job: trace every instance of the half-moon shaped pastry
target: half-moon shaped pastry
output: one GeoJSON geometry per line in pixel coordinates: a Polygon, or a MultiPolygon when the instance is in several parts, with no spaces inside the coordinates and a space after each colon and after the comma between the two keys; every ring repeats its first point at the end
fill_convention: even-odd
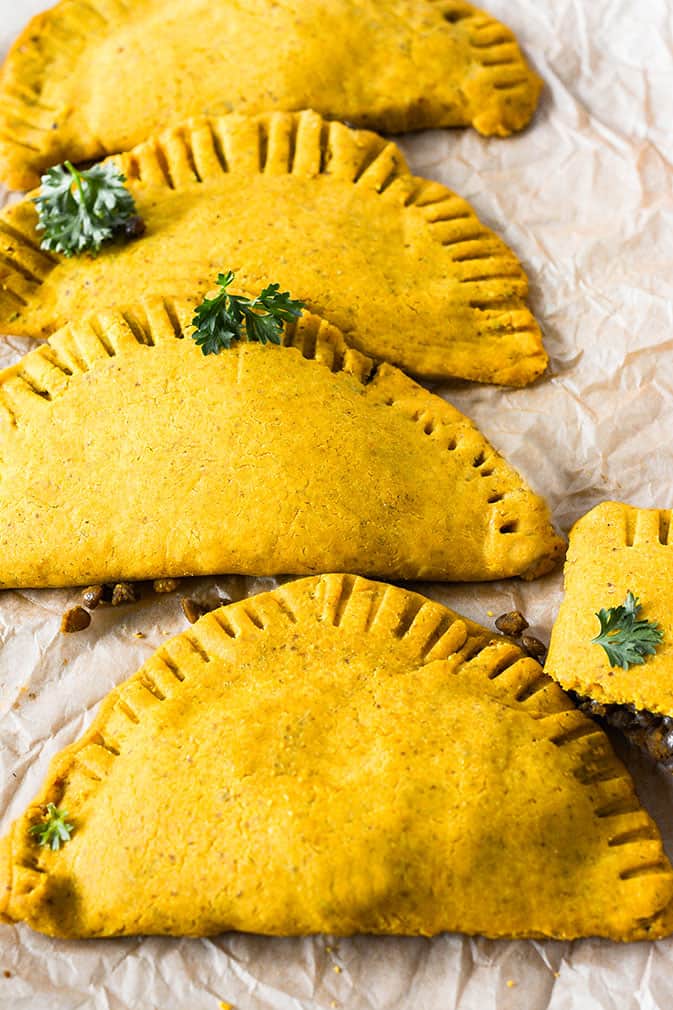
{"type": "Polygon", "coordinates": [[[565,594],[551,638],[545,670],[568,690],[575,692],[582,707],[623,731],[632,740],[673,771],[673,613],[671,609],[671,588],[673,584],[673,553],[672,514],[671,510],[643,509],[616,502],[603,502],[581,518],[572,528],[565,572],[565,594]],[[663,636],[652,654],[643,656],[643,661],[624,668],[611,663],[603,646],[592,641],[601,631],[597,612],[623,605],[630,591],[641,606],[636,618],[658,626],[663,636]]]}
{"type": "Polygon", "coordinates": [[[655,938],[671,930],[664,912],[673,895],[673,874],[654,823],[641,808],[626,771],[614,755],[607,738],[517,646],[408,591],[342,574],[305,579],[213,612],[159,650],[138,673],[108,696],[88,732],[54,759],[42,790],[0,845],[0,915],[65,938],[135,934],[208,935],[231,929],[272,935],[380,933],[431,935],[450,930],[499,937],[574,937],[600,935],[619,940],[655,938]],[[71,836],[55,851],[37,842],[50,803],[60,812],[71,836]]]}
{"type": "Polygon", "coordinates": [[[548,364],[539,328],[525,302],[527,279],[513,252],[479,221],[468,204],[440,184],[411,176],[398,148],[377,135],[326,122],[313,112],[246,118],[238,115],[189,123],[152,140],[117,159],[146,226],[145,236],[133,242],[105,246],[96,259],[84,255],[68,259],[41,251],[35,205],[29,198],[0,213],[0,331],[41,337],[89,311],[133,304],[146,294],[190,299],[206,292],[223,266],[235,271],[242,286],[255,291],[272,279],[342,330],[349,343],[369,355],[427,377],[454,377],[522,386],[539,376],[548,364]]]}
{"type": "Polygon", "coordinates": [[[90,160],[134,146],[168,124],[196,115],[300,109],[311,105],[326,116],[391,132],[435,126],[474,125],[481,133],[506,135],[525,126],[535,110],[541,82],[525,62],[511,30],[463,0],[313,0],[309,3],[256,0],[244,4],[226,0],[144,0],[141,4],[120,0],[63,0],[33,19],[13,45],[0,77],[0,178],[15,189],[35,186],[44,168],[64,160],[90,160]]]}
{"type": "Polygon", "coordinates": [[[517,575],[532,578],[552,568],[563,544],[551,526],[548,508],[463,414],[389,365],[378,366],[346,345],[337,329],[309,314],[285,330],[287,347],[245,343],[206,358],[189,335],[193,307],[150,302],[131,312],[104,314],[65,329],[0,375],[0,586],[53,586],[210,573],[305,574],[341,569],[401,579],[485,580],[517,575]]]}

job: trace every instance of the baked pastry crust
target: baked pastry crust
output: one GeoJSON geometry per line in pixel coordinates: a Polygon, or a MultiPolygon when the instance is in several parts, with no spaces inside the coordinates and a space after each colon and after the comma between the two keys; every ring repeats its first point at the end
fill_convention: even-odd
{"type": "Polygon", "coordinates": [[[170,123],[195,115],[301,109],[310,104],[328,117],[394,133],[432,126],[474,125],[481,133],[505,136],[527,124],[535,108],[542,82],[526,63],[511,30],[463,0],[313,0],[309,3],[257,0],[243,4],[225,0],[214,5],[203,0],[145,0],[141,5],[122,0],[62,0],[50,10],[33,18],[11,49],[0,76],[0,178],[12,188],[32,188],[46,168],[65,159],[90,160],[134,146],[170,123]]]}
{"type": "Polygon", "coordinates": [[[43,789],[0,846],[0,913],[54,936],[79,937],[136,934],[204,935],[232,929],[275,935],[381,933],[432,935],[446,930],[494,936],[571,938],[596,934],[623,941],[663,935],[673,876],[655,825],[638,803],[631,781],[605,736],[516,645],[413,593],[346,574],[300,580],[213,612],[159,650],[139,672],[109,695],[88,732],[53,760],[43,789]],[[29,831],[49,801],[67,812],[73,836],[58,852],[38,847],[29,831]]]}
{"type": "Polygon", "coordinates": [[[668,716],[673,715],[673,618],[670,602],[670,592],[673,581],[673,540],[671,533],[671,510],[643,509],[609,500],[598,505],[577,521],[571,532],[565,571],[565,594],[552,634],[545,670],[566,688],[604,704],[628,704],[637,709],[668,716]],[[639,616],[660,626],[664,636],[654,655],[648,656],[643,664],[624,669],[612,667],[603,648],[590,641],[599,633],[598,610],[623,604],[629,590],[638,597],[643,609],[639,616]]]}
{"type": "Polygon", "coordinates": [[[532,578],[553,567],[563,545],[551,526],[548,507],[459,411],[387,364],[379,366],[347,346],[338,330],[309,313],[284,330],[285,347],[243,343],[206,358],[188,335],[194,306],[151,300],[124,313],[101,314],[65,328],[0,376],[0,586],[54,586],[215,573],[303,574],[340,569],[387,577],[480,581],[517,575],[532,578]]]}
{"type": "Polygon", "coordinates": [[[238,115],[192,122],[171,130],[117,159],[147,230],[138,241],[105,246],[98,257],[67,258],[41,252],[35,205],[29,198],[0,213],[0,331],[41,337],[90,310],[93,297],[98,310],[132,304],[145,294],[187,298],[206,292],[222,268],[234,269],[241,284],[252,291],[273,280],[342,330],[350,343],[363,352],[429,378],[453,377],[523,386],[538,377],[548,364],[539,328],[526,303],[527,279],[516,257],[507,246],[478,220],[470,205],[440,184],[410,175],[400,150],[379,136],[326,121],[313,112],[247,118],[238,115]]]}

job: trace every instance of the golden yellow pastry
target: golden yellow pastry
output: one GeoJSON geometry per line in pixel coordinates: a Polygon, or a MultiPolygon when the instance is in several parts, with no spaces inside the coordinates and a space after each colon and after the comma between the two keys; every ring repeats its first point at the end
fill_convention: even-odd
{"type": "Polygon", "coordinates": [[[669,930],[665,910],[673,894],[673,874],[654,823],[640,807],[627,772],[614,755],[607,738],[516,645],[411,592],[345,574],[309,578],[217,610],[159,649],[140,671],[108,696],[88,732],[54,759],[42,790],[0,845],[0,915],[65,938],[141,934],[205,935],[233,929],[264,934],[356,933],[433,934],[452,930],[493,936],[570,938],[597,934],[619,940],[655,938],[669,930]],[[57,851],[46,845],[50,808],[66,827],[57,851]]]}
{"type": "Polygon", "coordinates": [[[13,188],[33,187],[46,167],[64,160],[89,160],[136,145],[165,125],[193,115],[301,109],[311,104],[326,116],[392,132],[434,126],[474,125],[481,133],[506,135],[525,126],[535,110],[541,82],[525,61],[510,29],[463,0],[316,0],[279,3],[269,0],[236,3],[231,0],[143,0],[141,4],[120,0],[63,0],[33,19],[13,45],[0,77],[0,178],[13,188]]]}
{"type": "Polygon", "coordinates": [[[565,594],[552,634],[546,670],[565,687],[607,703],[630,703],[638,708],[666,714],[673,714],[673,614],[670,604],[670,588],[673,583],[673,544],[669,543],[670,510],[642,509],[616,502],[603,502],[578,520],[571,532],[565,571],[565,594]],[[623,604],[629,591],[639,599],[642,609],[637,617],[660,625],[664,638],[653,655],[647,656],[644,662],[626,669],[611,665],[604,649],[590,641],[600,633],[600,624],[596,614],[601,608],[612,608],[623,604]]]}
{"type": "Polygon", "coordinates": [[[673,769],[673,614],[670,603],[670,591],[673,580],[673,540],[670,533],[672,518],[671,510],[643,509],[616,502],[603,502],[581,518],[572,529],[565,571],[565,594],[551,638],[546,670],[568,690],[576,692],[585,708],[623,730],[631,740],[673,769]],[[639,601],[640,609],[635,617],[658,627],[661,641],[653,644],[653,652],[626,668],[612,663],[602,645],[591,641],[602,631],[597,612],[623,606],[629,592],[639,601]]]}
{"type": "Polygon", "coordinates": [[[254,291],[273,280],[342,330],[349,343],[363,352],[427,377],[455,377],[521,386],[543,373],[547,362],[538,325],[526,305],[527,279],[514,253],[478,220],[470,205],[438,183],[411,176],[397,147],[376,135],[322,120],[315,112],[249,118],[237,115],[187,123],[117,158],[147,229],[136,241],[106,245],[95,259],[85,255],[68,259],[41,251],[35,205],[29,198],[0,213],[0,332],[44,336],[88,311],[132,304],[144,295],[189,298],[206,292],[221,269],[233,269],[242,285],[254,291]]]}
{"type": "Polygon", "coordinates": [[[338,569],[405,579],[485,580],[517,575],[532,578],[552,568],[563,544],[551,526],[548,508],[463,414],[389,365],[378,366],[346,345],[338,330],[308,313],[284,331],[285,347],[241,342],[217,355],[204,356],[189,335],[193,306],[149,301],[126,313],[99,314],[85,323],[68,326],[0,376],[0,586],[53,586],[214,573],[311,573],[338,569]]]}

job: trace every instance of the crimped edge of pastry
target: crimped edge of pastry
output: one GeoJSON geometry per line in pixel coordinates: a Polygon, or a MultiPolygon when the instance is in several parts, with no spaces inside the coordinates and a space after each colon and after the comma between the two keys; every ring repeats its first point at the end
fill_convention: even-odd
{"type": "MultiPolygon", "coordinates": [[[[453,376],[474,381],[519,386],[533,382],[545,371],[548,361],[539,326],[526,302],[529,281],[515,253],[480,220],[469,203],[440,183],[412,175],[398,146],[376,134],[328,121],[310,109],[298,113],[275,113],[256,116],[232,115],[192,119],[171,128],[115,158],[136,197],[145,192],[173,191],[208,183],[232,172],[308,178],[325,175],[336,183],[355,186],[405,214],[419,215],[430,240],[443,248],[445,277],[458,282],[462,294],[455,311],[468,311],[483,348],[476,341],[470,353],[462,351],[451,359],[451,344],[429,356],[421,333],[399,353],[393,347],[378,356],[425,378],[441,380],[453,376]]],[[[4,277],[0,293],[0,321],[4,333],[47,337],[65,318],[48,327],[34,324],[31,303],[61,258],[40,248],[34,207],[30,197],[0,213],[0,254],[4,277]]],[[[358,347],[358,332],[345,333],[347,341],[358,347]]]]}
{"type": "MultiPolygon", "coordinates": [[[[607,846],[623,851],[625,859],[618,876],[619,881],[639,880],[641,888],[657,888],[655,877],[673,877],[654,823],[640,804],[628,772],[614,753],[603,731],[576,707],[560,686],[514,643],[409,590],[379,583],[367,614],[363,616],[360,591],[373,585],[370,580],[348,574],[329,574],[292,581],[272,591],[225,606],[202,617],[193,627],[163,644],[141,669],[108,695],[91,725],[81,738],[54,757],[41,791],[0,844],[0,918],[7,923],[30,918],[34,910],[50,900],[49,867],[58,854],[35,846],[27,830],[49,802],[66,807],[75,820],[78,809],[68,791],[68,779],[75,776],[80,790],[85,782],[87,803],[146,711],[179,694],[195,662],[210,662],[214,637],[264,633],[263,604],[270,600],[293,628],[308,605],[300,589],[313,581],[315,590],[310,596],[323,623],[361,628],[364,616],[367,629],[377,622],[398,638],[405,638],[418,649],[419,666],[452,658],[452,675],[458,675],[462,666],[475,662],[485,680],[508,703],[529,714],[546,739],[572,756],[577,782],[584,789],[597,818],[612,821],[607,846]]],[[[673,930],[673,903],[632,924],[627,935],[609,935],[614,940],[659,939],[673,930]]],[[[70,936],[68,932],[49,928],[51,935],[70,936]]]]}
{"type": "MultiPolygon", "coordinates": [[[[484,581],[517,575],[529,581],[553,569],[564,551],[566,542],[554,531],[547,503],[529,487],[524,477],[490,444],[473,422],[450,403],[419,385],[396,367],[385,363],[379,364],[348,345],[339,329],[320,317],[305,311],[298,321],[286,324],[281,339],[284,347],[329,370],[350,375],[367,389],[367,395],[383,407],[400,413],[432,440],[435,450],[461,454],[470,473],[480,477],[484,509],[489,510],[489,537],[519,537],[520,551],[512,547],[509,565],[484,576],[484,581]],[[530,551],[527,546],[531,536],[540,541],[538,550],[530,551]]],[[[194,311],[193,302],[150,297],[129,310],[95,314],[60,330],[44,344],[34,349],[12,366],[0,372],[0,423],[15,428],[28,413],[48,409],[49,402],[66,394],[72,377],[104,365],[112,357],[128,355],[141,344],[150,349],[166,341],[189,339],[194,311]]],[[[415,579],[435,578],[436,572],[420,570],[415,579]]],[[[268,348],[270,354],[282,350],[268,348]]]]}
{"type": "MultiPolygon", "coordinates": [[[[33,17],[13,43],[0,74],[0,177],[11,189],[29,189],[37,185],[43,170],[67,157],[74,161],[96,159],[116,152],[106,149],[98,137],[62,136],[55,126],[60,118],[67,122],[67,109],[60,110],[44,103],[44,84],[51,76],[71,69],[74,54],[82,51],[88,40],[106,36],[126,6],[119,0],[62,0],[52,8],[33,17]]],[[[394,133],[431,127],[472,125],[479,133],[504,137],[527,126],[536,108],[543,82],[527,63],[512,31],[487,13],[462,0],[422,0],[436,10],[469,49],[473,68],[461,87],[462,108],[447,110],[440,98],[429,97],[403,108],[392,106],[379,116],[373,117],[364,112],[353,124],[394,133]]],[[[145,138],[137,136],[135,144],[145,138]]]]}

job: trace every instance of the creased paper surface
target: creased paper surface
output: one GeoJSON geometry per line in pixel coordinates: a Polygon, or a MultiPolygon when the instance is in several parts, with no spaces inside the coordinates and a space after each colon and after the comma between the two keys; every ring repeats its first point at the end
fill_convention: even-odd
{"type": "MultiPolygon", "coordinates": [[[[529,389],[515,391],[462,385],[438,390],[467,414],[552,505],[557,523],[566,531],[577,517],[603,499],[614,498],[649,507],[673,507],[673,214],[673,10],[667,0],[489,0],[488,10],[511,26],[547,85],[539,111],[529,131],[508,141],[484,140],[471,131],[431,131],[401,140],[413,170],[459,191],[520,256],[531,280],[531,306],[542,325],[552,362],[550,376],[529,389]]],[[[595,1010],[662,1010],[673,1006],[673,940],[620,946],[605,941],[511,942],[445,936],[431,940],[384,938],[280,940],[229,934],[213,940],[142,939],[75,942],[52,941],[24,927],[0,926],[0,1008],[23,1010],[216,1010],[222,1001],[240,1010],[595,1010]]],[[[79,599],[73,590],[0,593],[0,831],[34,796],[52,755],[81,733],[102,697],[135,670],[165,638],[185,628],[177,593],[127,608],[96,610],[90,630],[67,637],[59,633],[60,614],[79,599]]],[[[420,590],[488,625],[501,612],[518,606],[527,616],[533,633],[546,640],[561,597],[559,572],[526,586],[515,581],[476,586],[420,585],[420,590]]],[[[657,820],[673,856],[673,781],[631,751],[623,750],[643,800],[657,820]]],[[[0,50],[2,54],[29,16],[48,5],[38,0],[0,0],[0,50]]],[[[197,595],[216,584],[225,599],[272,587],[273,580],[237,578],[183,584],[182,591],[197,595]]],[[[0,346],[0,366],[11,363],[32,344],[15,337],[0,346]]]]}

